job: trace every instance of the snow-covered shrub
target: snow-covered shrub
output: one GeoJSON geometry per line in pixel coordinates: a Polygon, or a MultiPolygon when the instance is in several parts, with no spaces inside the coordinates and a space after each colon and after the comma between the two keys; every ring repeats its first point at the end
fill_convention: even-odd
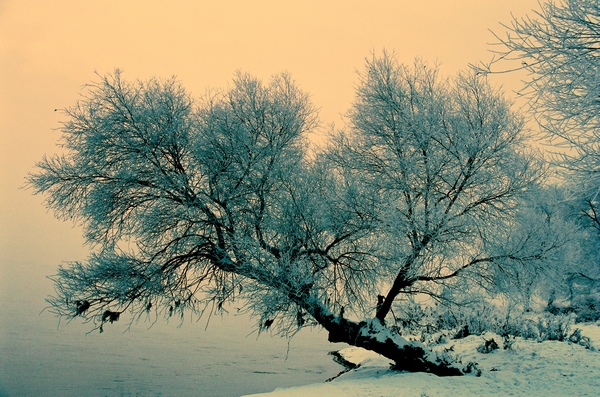
{"type": "MultiPolygon", "coordinates": [[[[456,354],[454,350],[455,345],[451,345],[450,347],[446,347],[440,346],[432,350],[435,355],[435,361],[443,363],[454,363],[463,364],[462,357],[456,354]]],[[[466,363],[462,369],[465,374],[471,374],[477,376],[481,376],[481,371],[478,366],[477,362],[470,362],[472,361],[466,363]]]]}
{"type": "Polygon", "coordinates": [[[572,315],[554,315],[546,313],[540,316],[537,323],[538,331],[538,342],[549,340],[563,341],[567,339],[569,330],[569,326],[572,319],[572,315]]]}
{"type": "Polygon", "coordinates": [[[596,321],[600,319],[600,310],[599,303],[597,298],[593,296],[583,296],[573,301],[573,310],[576,314],[575,323],[588,322],[592,322],[596,321]]]}
{"type": "Polygon", "coordinates": [[[438,330],[449,330],[457,328],[459,325],[459,320],[457,316],[453,310],[449,307],[441,305],[436,305],[436,306],[429,308],[430,315],[433,320],[432,322],[435,329],[438,330]]]}
{"type": "Polygon", "coordinates": [[[528,318],[519,317],[513,320],[514,325],[511,331],[507,334],[517,337],[521,337],[525,339],[536,339],[538,335],[538,331],[536,322],[528,318]]]}
{"type": "Polygon", "coordinates": [[[503,321],[501,321],[491,330],[501,336],[506,338],[510,336],[515,337],[521,337],[525,339],[536,339],[539,333],[536,322],[526,316],[526,314],[522,312],[516,312],[507,311],[503,321]]]}
{"type": "MultiPolygon", "coordinates": [[[[407,317],[399,321],[397,328],[400,333],[420,334],[420,341],[429,345],[438,345],[444,343],[446,339],[461,339],[471,335],[482,335],[489,331],[503,337],[503,348],[507,350],[512,349],[515,337],[543,341],[548,340],[569,341],[569,326],[580,319],[589,318],[591,322],[595,318],[592,314],[596,307],[595,302],[581,299],[578,304],[577,312],[570,310],[564,315],[564,308],[558,309],[547,309],[538,315],[531,313],[526,313],[520,309],[501,307],[490,303],[480,302],[475,306],[451,306],[437,305],[424,307],[413,301],[407,303],[398,312],[407,317]]],[[[572,343],[580,343],[579,339],[572,343]]]]}
{"type": "Polygon", "coordinates": [[[513,321],[510,313],[504,315],[501,309],[489,303],[481,302],[476,305],[462,306],[451,306],[437,305],[424,308],[421,306],[408,306],[404,309],[406,314],[412,314],[406,319],[402,319],[401,325],[404,330],[414,332],[414,326],[420,325],[420,331],[429,334],[442,331],[451,331],[452,339],[460,339],[470,335],[481,335],[488,331],[497,333],[501,335],[505,333],[517,335],[518,329],[518,321],[513,321]]]}
{"type": "Polygon", "coordinates": [[[513,350],[513,348],[515,340],[515,336],[505,335],[503,337],[503,349],[506,350],[513,350]]]}
{"type": "Polygon", "coordinates": [[[555,302],[552,302],[548,304],[548,305],[544,310],[544,311],[556,316],[563,315],[567,315],[574,312],[573,306],[556,304],[555,302]]]}
{"type": "Polygon", "coordinates": [[[454,335],[453,339],[462,339],[470,335],[471,334],[469,329],[468,325],[463,325],[463,326],[458,329],[458,330],[454,335]]]}
{"type": "Polygon", "coordinates": [[[591,342],[590,338],[582,335],[581,333],[581,329],[578,328],[577,327],[569,337],[568,340],[571,343],[577,344],[582,346],[590,350],[595,350],[591,343],[591,342]]]}
{"type": "Polygon", "coordinates": [[[480,335],[488,331],[493,330],[498,323],[498,317],[490,305],[483,305],[468,313],[466,318],[466,322],[469,327],[470,332],[475,335],[480,335]]]}
{"type": "Polygon", "coordinates": [[[422,330],[422,332],[420,338],[421,342],[425,343],[427,345],[432,346],[445,344],[447,341],[447,337],[448,335],[444,332],[442,331],[434,333],[427,333],[426,330],[422,330]]]}
{"type": "Polygon", "coordinates": [[[429,322],[425,321],[426,313],[422,306],[414,300],[411,299],[396,306],[396,310],[398,310],[398,324],[405,333],[414,333],[419,331],[423,328],[427,326],[429,322]]]}
{"type": "Polygon", "coordinates": [[[436,350],[436,361],[449,364],[455,362],[460,362],[460,358],[456,357],[452,352],[453,348],[450,349],[436,350]]]}
{"type": "Polygon", "coordinates": [[[486,354],[490,353],[500,348],[493,338],[489,340],[484,339],[484,343],[476,348],[479,353],[486,354]]]}
{"type": "Polygon", "coordinates": [[[572,313],[576,314],[575,321],[576,323],[589,322],[593,322],[600,319],[600,308],[597,296],[591,295],[582,295],[572,300],[570,304],[563,304],[563,305],[552,302],[545,308],[545,311],[555,315],[568,315],[572,313]]]}
{"type": "Polygon", "coordinates": [[[453,339],[460,339],[472,334],[479,335],[491,329],[490,326],[495,320],[494,310],[488,305],[480,303],[477,307],[456,305],[452,306],[437,305],[424,308],[423,311],[425,315],[421,317],[422,331],[433,333],[437,331],[452,331],[453,339]]]}

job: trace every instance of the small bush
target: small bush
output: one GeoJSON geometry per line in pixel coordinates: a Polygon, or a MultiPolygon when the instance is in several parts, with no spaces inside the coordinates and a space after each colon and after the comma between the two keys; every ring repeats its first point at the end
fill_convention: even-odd
{"type": "Polygon", "coordinates": [[[514,327],[514,331],[509,334],[517,337],[521,337],[525,339],[536,339],[538,335],[538,331],[536,322],[530,319],[519,318],[517,323],[514,327]]]}
{"type": "Polygon", "coordinates": [[[469,328],[469,332],[474,335],[481,335],[486,332],[495,329],[499,321],[494,309],[489,305],[482,305],[482,306],[472,311],[468,314],[466,318],[466,322],[469,328]]]}
{"type": "Polygon", "coordinates": [[[562,307],[552,303],[547,306],[544,310],[549,313],[556,316],[567,315],[571,313],[573,313],[574,309],[572,307],[568,306],[562,307]]]}
{"type": "Polygon", "coordinates": [[[481,376],[482,372],[478,367],[476,363],[470,362],[463,368],[464,373],[471,373],[478,377],[481,376]]]}
{"type": "Polygon", "coordinates": [[[430,309],[429,315],[433,320],[434,327],[438,330],[450,330],[459,327],[459,320],[456,314],[449,307],[438,305],[430,309]]]}
{"type": "MultiPolygon", "coordinates": [[[[513,349],[515,337],[519,337],[536,340],[540,342],[548,340],[563,341],[570,341],[588,348],[589,339],[570,333],[569,326],[575,321],[593,321],[600,315],[597,311],[598,307],[598,302],[590,297],[573,302],[572,306],[568,308],[560,307],[553,304],[548,306],[544,312],[533,320],[531,314],[509,309],[501,309],[491,304],[479,303],[476,307],[470,306],[457,306],[449,307],[440,305],[424,307],[413,301],[406,302],[403,306],[402,312],[406,317],[397,323],[398,332],[420,333],[420,340],[426,344],[437,345],[445,343],[447,339],[460,339],[472,335],[481,335],[487,332],[493,332],[503,337],[503,349],[508,350],[513,349]]],[[[490,349],[482,345],[483,350],[490,349]]]]}
{"type": "Polygon", "coordinates": [[[540,317],[537,324],[538,332],[538,342],[549,340],[563,341],[567,339],[570,324],[572,316],[546,314],[540,317]]]}
{"type": "Polygon", "coordinates": [[[573,309],[576,314],[575,323],[590,322],[594,322],[600,319],[600,309],[598,301],[595,297],[591,296],[586,296],[578,299],[573,302],[573,309]]]}
{"type": "Polygon", "coordinates": [[[594,322],[600,319],[600,309],[597,297],[588,295],[586,296],[581,296],[572,301],[571,306],[560,306],[553,303],[549,304],[546,308],[545,311],[557,316],[563,315],[569,315],[572,313],[576,314],[575,323],[588,322],[594,322]]]}
{"type": "Polygon", "coordinates": [[[507,335],[503,336],[503,349],[506,350],[513,350],[513,346],[515,342],[515,336],[514,336],[507,335]]]}
{"type": "Polygon", "coordinates": [[[471,335],[468,325],[465,325],[461,327],[454,336],[453,339],[462,339],[470,335],[471,335]]]}
{"type": "Polygon", "coordinates": [[[429,345],[436,345],[445,344],[447,341],[446,337],[448,336],[443,332],[439,332],[431,334],[427,333],[424,329],[421,335],[421,341],[429,345]]]}
{"type": "Polygon", "coordinates": [[[427,321],[423,321],[426,315],[424,309],[416,301],[410,300],[403,304],[398,306],[399,314],[398,325],[406,332],[410,333],[414,333],[420,330],[426,326],[427,321]]]}
{"type": "Polygon", "coordinates": [[[481,345],[476,348],[479,353],[488,354],[500,348],[493,338],[489,340],[484,340],[484,344],[481,345]]]}
{"type": "Polygon", "coordinates": [[[578,328],[574,330],[574,332],[569,336],[568,341],[571,343],[577,344],[586,348],[587,349],[594,351],[595,350],[592,345],[591,342],[590,338],[586,337],[581,334],[581,330],[578,328]]]}

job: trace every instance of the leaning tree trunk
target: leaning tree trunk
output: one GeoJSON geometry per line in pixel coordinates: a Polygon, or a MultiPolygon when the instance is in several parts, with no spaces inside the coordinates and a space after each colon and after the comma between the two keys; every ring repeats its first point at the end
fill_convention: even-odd
{"type": "Polygon", "coordinates": [[[289,299],[297,304],[305,310],[323,327],[329,332],[329,342],[343,342],[353,346],[360,347],[377,353],[393,361],[393,369],[414,372],[426,372],[442,376],[457,376],[469,373],[478,373],[476,365],[470,363],[464,367],[458,362],[448,362],[448,360],[440,360],[435,353],[422,344],[414,341],[408,341],[385,326],[383,321],[378,318],[357,322],[345,319],[342,314],[337,316],[331,313],[318,299],[311,295],[310,288],[295,288],[291,286],[289,281],[279,279],[262,270],[254,268],[251,272],[243,268],[236,268],[236,263],[229,258],[221,259],[215,254],[215,263],[220,269],[233,272],[251,278],[267,285],[279,291],[287,291],[289,299]]]}
{"type": "Polygon", "coordinates": [[[357,322],[346,319],[341,316],[335,316],[317,302],[313,302],[305,307],[309,312],[329,333],[328,341],[333,342],[341,342],[375,352],[393,361],[392,369],[413,372],[426,372],[441,376],[458,376],[470,373],[478,373],[475,365],[470,363],[465,366],[458,362],[448,362],[444,360],[439,360],[436,354],[419,342],[409,341],[385,327],[377,318],[366,321],[357,322]]]}

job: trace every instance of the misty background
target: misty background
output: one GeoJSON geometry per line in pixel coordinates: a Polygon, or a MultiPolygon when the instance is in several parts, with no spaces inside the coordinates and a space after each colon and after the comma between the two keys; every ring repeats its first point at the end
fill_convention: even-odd
{"type": "MultiPolygon", "coordinates": [[[[125,322],[112,326],[103,334],[85,334],[93,328],[77,319],[61,323],[44,309],[44,298],[52,292],[52,282],[47,279],[63,261],[84,260],[91,249],[84,245],[79,226],[57,220],[43,205],[43,199],[24,187],[25,178],[44,154],[57,153],[60,123],[66,119],[61,110],[75,104],[85,84],[119,67],[127,80],[176,76],[193,96],[202,96],[208,88],[226,87],[237,69],[264,79],[287,70],[302,89],[310,93],[324,123],[344,124],[341,115],[349,107],[357,80],[356,73],[370,53],[385,48],[396,53],[401,62],[411,63],[415,56],[441,64],[442,75],[449,76],[473,63],[490,60],[489,43],[495,40],[489,29],[503,33],[501,23],[537,7],[537,0],[485,1],[363,1],[229,2],[186,1],[164,2],[129,1],[82,2],[65,0],[53,2],[0,0],[0,303],[4,311],[0,318],[0,394],[33,395],[79,395],[84,387],[87,395],[235,395],[241,392],[267,391],[279,386],[323,381],[341,370],[326,354],[336,346],[328,344],[326,332],[304,332],[290,342],[263,334],[257,338],[247,317],[214,318],[205,332],[206,319],[159,322],[149,329],[151,322],[135,324],[129,331],[125,322]]],[[[504,86],[509,97],[519,86],[518,75],[492,75],[491,82],[504,86]]],[[[321,139],[317,130],[312,139],[321,139]]]]}

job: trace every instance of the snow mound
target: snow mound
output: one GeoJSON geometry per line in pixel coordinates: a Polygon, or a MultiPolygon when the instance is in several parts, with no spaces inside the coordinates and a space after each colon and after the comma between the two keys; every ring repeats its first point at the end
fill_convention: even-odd
{"type": "Polygon", "coordinates": [[[270,393],[258,394],[252,396],[287,397],[313,396],[328,397],[432,397],[477,396],[483,397],[514,396],[566,397],[585,396],[597,396],[600,388],[600,324],[578,324],[572,328],[580,328],[582,333],[592,341],[593,350],[572,343],[552,341],[539,342],[516,338],[510,350],[502,349],[502,338],[496,334],[474,335],[458,340],[450,340],[434,349],[449,349],[464,362],[473,361],[478,362],[483,374],[479,377],[468,376],[460,377],[443,377],[422,373],[395,372],[389,369],[389,360],[375,353],[352,347],[339,351],[345,359],[361,366],[356,369],[346,373],[330,382],[276,390],[270,393]],[[477,352],[477,347],[493,337],[501,347],[497,350],[486,354],[477,352]]]}

